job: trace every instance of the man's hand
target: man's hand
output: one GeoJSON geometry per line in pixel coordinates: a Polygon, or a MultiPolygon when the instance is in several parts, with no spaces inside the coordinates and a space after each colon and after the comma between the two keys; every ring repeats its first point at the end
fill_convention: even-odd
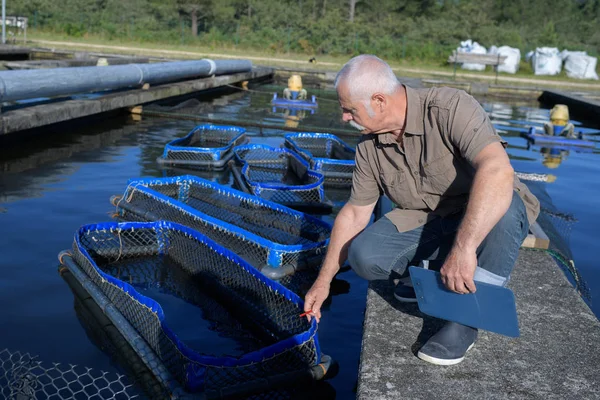
{"type": "Polygon", "coordinates": [[[320,308],[329,295],[330,287],[330,283],[324,282],[317,280],[306,294],[305,299],[304,310],[309,321],[311,320],[311,316],[314,316],[319,323],[321,316],[320,308]]]}
{"type": "Polygon", "coordinates": [[[442,281],[449,290],[460,294],[475,293],[476,289],[473,279],[477,265],[477,259],[475,250],[467,250],[455,247],[450,252],[444,264],[440,270],[442,281]]]}

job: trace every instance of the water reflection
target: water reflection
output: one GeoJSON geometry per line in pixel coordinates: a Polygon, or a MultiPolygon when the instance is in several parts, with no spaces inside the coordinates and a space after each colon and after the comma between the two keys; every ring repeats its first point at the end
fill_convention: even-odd
{"type": "Polygon", "coordinates": [[[543,156],[542,164],[546,167],[550,169],[554,169],[558,168],[563,161],[567,158],[569,154],[569,150],[564,150],[559,148],[551,147],[543,147],[539,150],[543,156]]]}

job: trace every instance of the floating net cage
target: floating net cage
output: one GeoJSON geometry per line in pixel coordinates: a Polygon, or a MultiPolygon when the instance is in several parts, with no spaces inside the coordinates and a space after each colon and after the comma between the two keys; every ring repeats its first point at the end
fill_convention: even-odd
{"type": "Polygon", "coordinates": [[[295,133],[285,135],[285,146],[293,150],[302,156],[310,165],[312,169],[324,175],[325,185],[339,187],[350,187],[352,183],[352,176],[355,165],[355,150],[335,135],[323,133],[295,133]]]}
{"type": "Polygon", "coordinates": [[[234,150],[235,157],[240,168],[232,164],[233,173],[237,184],[242,190],[268,200],[299,210],[305,210],[312,213],[331,213],[332,205],[325,197],[323,185],[324,179],[322,174],[311,170],[307,161],[291,150],[283,148],[274,148],[270,146],[256,144],[237,146],[234,150]]]}
{"type": "Polygon", "coordinates": [[[89,399],[93,400],[110,399],[124,400],[140,398],[140,393],[128,380],[126,376],[121,374],[96,370],[91,368],[73,365],[62,365],[58,363],[46,363],[27,353],[5,349],[0,351],[0,397],[4,399],[18,400],[75,399],[89,399]]]}
{"type": "Polygon", "coordinates": [[[296,271],[310,269],[316,270],[320,265],[328,244],[331,228],[330,224],[300,212],[218,184],[198,177],[188,175],[170,178],[130,180],[123,196],[113,196],[112,201],[117,209],[120,219],[132,221],[147,221],[168,220],[185,225],[205,235],[222,246],[228,248],[269,277],[280,281],[294,291],[301,278],[290,278],[296,271]]]}
{"type": "MultiPolygon", "coordinates": [[[[152,223],[109,223],[83,226],[76,234],[73,247],[72,264],[66,263],[67,267],[81,268],[80,280],[90,279],[85,289],[100,292],[100,307],[107,313],[118,314],[117,325],[130,325],[134,333],[128,334],[138,355],[158,373],[159,380],[172,386],[170,376],[188,392],[205,394],[210,399],[267,388],[270,382],[291,384],[300,381],[311,381],[323,378],[331,365],[331,358],[321,355],[317,334],[317,322],[298,317],[303,311],[302,299],[278,283],[267,278],[240,258],[194,230],[171,222],[160,221],[152,223]],[[187,328],[173,323],[162,306],[147,293],[154,288],[194,306],[210,324],[204,331],[219,331],[219,337],[231,339],[236,345],[216,354],[211,340],[181,339],[187,328]]],[[[191,324],[195,319],[187,319],[183,324],[191,324]]]]}
{"type": "Polygon", "coordinates": [[[163,154],[157,160],[159,163],[167,165],[191,168],[212,169],[221,169],[225,168],[228,161],[233,157],[232,148],[247,142],[244,128],[233,126],[205,124],[196,127],[185,137],[171,141],[165,147],[163,154]]]}

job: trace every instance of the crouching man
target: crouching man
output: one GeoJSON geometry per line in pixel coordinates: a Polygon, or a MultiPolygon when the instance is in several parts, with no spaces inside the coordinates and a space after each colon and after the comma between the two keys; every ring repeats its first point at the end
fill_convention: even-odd
{"type": "MultiPolygon", "coordinates": [[[[358,275],[368,280],[389,279],[391,273],[405,274],[407,266],[423,260],[441,260],[443,264],[440,270],[443,282],[449,290],[462,294],[476,292],[475,281],[505,286],[514,266],[520,246],[539,211],[539,202],[515,176],[505,149],[506,144],[495,132],[487,115],[477,101],[463,91],[449,88],[413,89],[400,84],[388,64],[373,55],[363,55],[351,59],[338,73],[335,83],[344,120],[361,131],[362,137],[356,149],[356,162],[350,199],[336,217],[327,254],[318,277],[305,297],[305,311],[313,310],[308,316],[320,319],[322,304],[328,296],[330,283],[346,259],[358,275]],[[377,201],[384,193],[396,204],[396,208],[366,229],[377,201]]],[[[448,321],[418,352],[418,358],[439,365],[450,365],[460,363],[477,338],[477,329],[448,321]]],[[[407,287],[398,286],[398,298],[406,299],[407,287]]]]}

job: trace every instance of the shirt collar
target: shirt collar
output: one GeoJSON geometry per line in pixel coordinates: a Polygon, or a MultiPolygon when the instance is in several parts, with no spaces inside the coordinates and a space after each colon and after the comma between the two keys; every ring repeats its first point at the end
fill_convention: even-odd
{"type": "Polygon", "coordinates": [[[407,97],[407,107],[406,124],[405,133],[416,135],[424,135],[423,124],[423,102],[419,94],[415,89],[405,86],[407,97]]]}
{"type": "MultiPolygon", "coordinates": [[[[407,100],[407,108],[406,121],[405,134],[407,133],[413,135],[424,135],[423,124],[423,117],[422,113],[423,107],[423,103],[419,95],[416,90],[405,85],[407,100]]],[[[396,137],[391,133],[377,134],[377,137],[380,144],[391,144],[396,143],[396,137]]]]}

